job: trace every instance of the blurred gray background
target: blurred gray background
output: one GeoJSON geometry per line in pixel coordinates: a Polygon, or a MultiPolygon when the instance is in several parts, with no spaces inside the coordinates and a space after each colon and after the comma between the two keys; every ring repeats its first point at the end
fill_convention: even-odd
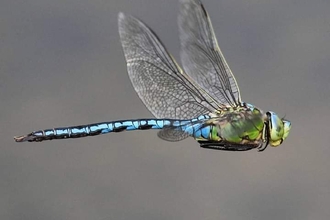
{"type": "Polygon", "coordinates": [[[119,133],[79,139],[33,143],[15,143],[12,137],[39,129],[132,118],[152,117],[137,96],[129,81],[117,29],[117,15],[120,11],[137,16],[148,24],[160,37],[171,53],[179,60],[179,44],[177,26],[178,0],[28,0],[3,0],[0,9],[0,136],[1,140],[0,167],[0,219],[19,220],[54,219],[102,220],[106,219],[139,220],[161,220],[166,219],[185,220],[227,220],[330,219],[330,156],[329,135],[330,79],[329,68],[330,46],[330,1],[324,0],[305,1],[291,0],[273,1],[248,0],[204,0],[204,4],[211,16],[219,44],[238,81],[244,101],[252,103],[266,111],[272,110],[292,121],[292,131],[288,139],[278,148],[269,148],[264,152],[251,151],[242,153],[214,151],[203,149],[192,139],[176,143],[165,142],[157,138],[156,131],[119,133]]]}

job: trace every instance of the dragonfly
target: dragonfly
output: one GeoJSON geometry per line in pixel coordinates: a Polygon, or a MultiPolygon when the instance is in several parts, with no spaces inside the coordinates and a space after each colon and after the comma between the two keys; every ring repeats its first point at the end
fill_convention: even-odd
{"type": "Polygon", "coordinates": [[[127,71],[132,84],[140,99],[155,118],[143,119],[122,120],[48,129],[35,131],[25,135],[13,137],[16,142],[38,142],[55,139],[78,138],[116,132],[140,130],[158,129],[158,137],[164,140],[174,142],[183,140],[189,137],[194,138],[202,148],[232,151],[244,151],[255,149],[262,151],[266,149],[268,145],[275,147],[280,145],[287,138],[291,128],[291,122],[271,111],[265,112],[251,104],[241,101],[240,91],[235,78],[218,45],[209,15],[200,0],[180,0],[180,7],[178,21],[181,49],[180,53],[183,69],[178,64],[166,49],[158,37],[148,26],[138,19],[132,16],[119,13],[118,20],[119,34],[127,65],[127,71]]]}

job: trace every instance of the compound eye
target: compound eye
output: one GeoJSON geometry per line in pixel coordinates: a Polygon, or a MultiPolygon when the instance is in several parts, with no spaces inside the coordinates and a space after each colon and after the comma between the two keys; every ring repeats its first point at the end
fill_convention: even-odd
{"type": "Polygon", "coordinates": [[[284,129],[283,140],[286,139],[289,134],[291,127],[291,122],[286,120],[282,120],[284,125],[284,129]]]}
{"type": "Polygon", "coordinates": [[[275,113],[271,112],[267,112],[267,115],[269,119],[269,128],[270,140],[270,144],[273,146],[277,146],[281,144],[283,140],[284,132],[284,126],[283,122],[275,113]]]}

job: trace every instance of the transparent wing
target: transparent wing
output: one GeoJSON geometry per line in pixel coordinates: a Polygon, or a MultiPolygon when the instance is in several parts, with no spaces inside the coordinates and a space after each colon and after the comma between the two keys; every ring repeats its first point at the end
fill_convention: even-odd
{"type": "Polygon", "coordinates": [[[240,103],[241,99],[238,85],[218,45],[209,16],[202,4],[199,0],[180,0],[180,9],[178,21],[180,34],[181,46],[181,58],[184,69],[191,78],[220,104],[236,106],[240,103]]]}
{"type": "Polygon", "coordinates": [[[166,127],[159,131],[158,133],[158,137],[164,140],[173,142],[182,140],[188,137],[189,136],[195,136],[196,132],[197,132],[201,129],[209,124],[212,120],[210,120],[210,116],[206,116],[204,115],[181,124],[180,126],[175,125],[166,127]]]}
{"type": "Polygon", "coordinates": [[[173,142],[180,141],[190,136],[189,135],[189,134],[181,130],[179,130],[173,127],[169,127],[161,130],[157,133],[158,137],[164,140],[173,142]]]}
{"type": "Polygon", "coordinates": [[[118,19],[119,30],[121,41],[127,64],[128,73],[135,90],[145,105],[154,116],[158,118],[167,118],[186,119],[193,118],[199,115],[214,111],[217,108],[211,98],[207,97],[207,93],[203,89],[199,88],[190,81],[166,50],[157,37],[148,27],[136,18],[120,13],[118,19]]]}

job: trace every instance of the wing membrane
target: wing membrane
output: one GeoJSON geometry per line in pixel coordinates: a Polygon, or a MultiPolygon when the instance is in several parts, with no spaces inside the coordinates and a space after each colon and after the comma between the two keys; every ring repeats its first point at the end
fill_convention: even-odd
{"type": "Polygon", "coordinates": [[[220,104],[236,106],[240,103],[241,99],[238,85],[218,45],[209,16],[202,4],[199,0],[181,0],[179,17],[178,20],[181,44],[181,58],[184,69],[188,75],[216,100],[220,104]]]}
{"type": "Polygon", "coordinates": [[[127,64],[128,74],[135,90],[145,105],[154,116],[158,118],[167,118],[186,119],[193,118],[199,115],[214,111],[216,107],[211,98],[207,97],[206,92],[199,88],[190,81],[166,50],[157,37],[148,27],[136,18],[120,13],[118,18],[119,30],[121,40],[127,64]]]}

